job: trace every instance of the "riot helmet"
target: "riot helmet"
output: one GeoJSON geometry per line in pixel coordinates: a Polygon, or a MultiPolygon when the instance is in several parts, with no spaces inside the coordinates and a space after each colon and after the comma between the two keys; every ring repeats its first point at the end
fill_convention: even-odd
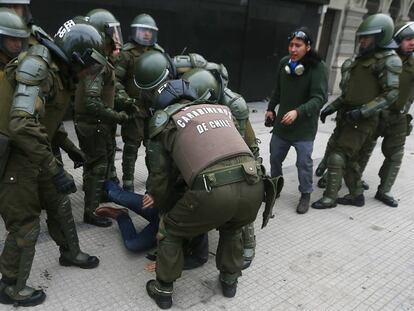
{"type": "Polygon", "coordinates": [[[154,50],[150,50],[142,54],[137,60],[135,68],[134,80],[137,87],[144,90],[153,90],[159,86],[162,82],[166,81],[169,77],[170,72],[169,67],[169,63],[167,59],[163,53],[154,50]]]}
{"type": "Polygon", "coordinates": [[[6,8],[0,8],[0,51],[9,57],[12,58],[16,57],[22,51],[26,49],[30,33],[25,23],[22,18],[17,15],[14,11],[6,8]]]}
{"type": "Polygon", "coordinates": [[[33,20],[30,8],[30,0],[0,0],[0,7],[6,7],[10,9],[13,9],[16,13],[18,15],[22,18],[27,25],[31,25],[33,22],[33,20]]]}
{"type": "Polygon", "coordinates": [[[216,101],[219,99],[221,90],[216,78],[211,72],[201,68],[195,68],[188,71],[182,75],[181,79],[188,81],[190,85],[196,92],[199,98],[202,97],[211,100],[216,101]]]}
{"type": "Polygon", "coordinates": [[[104,39],[99,31],[91,25],[86,23],[75,23],[74,20],[68,20],[60,27],[54,38],[54,44],[52,41],[44,40],[41,43],[45,45],[53,51],[62,60],[70,66],[74,65],[81,69],[87,68],[95,64],[106,65],[106,59],[104,56],[104,39]]]}
{"type": "Polygon", "coordinates": [[[154,19],[150,15],[146,14],[140,14],[134,18],[130,26],[131,28],[131,39],[138,44],[144,46],[154,46],[157,42],[158,28],[154,19]]]}
{"type": "Polygon", "coordinates": [[[396,48],[397,46],[393,40],[394,24],[392,18],[386,14],[378,13],[369,16],[361,23],[356,32],[356,39],[355,50],[356,54],[361,55],[369,53],[374,51],[378,48],[396,48]]]}
{"type": "Polygon", "coordinates": [[[169,80],[160,84],[155,90],[152,94],[152,108],[155,110],[164,109],[172,104],[180,102],[181,100],[194,101],[198,98],[197,92],[193,89],[188,81],[181,79],[177,79],[175,80],[169,80]]]}
{"type": "Polygon", "coordinates": [[[404,55],[410,55],[413,53],[414,47],[414,22],[409,22],[398,25],[397,27],[396,27],[394,35],[394,39],[399,46],[398,51],[399,54],[404,55]]]}
{"type": "Polygon", "coordinates": [[[111,46],[112,50],[118,50],[122,49],[123,41],[121,29],[120,22],[116,19],[112,13],[104,9],[95,9],[89,12],[88,12],[86,16],[89,23],[99,30],[101,32],[105,34],[105,40],[107,45],[111,46]]]}

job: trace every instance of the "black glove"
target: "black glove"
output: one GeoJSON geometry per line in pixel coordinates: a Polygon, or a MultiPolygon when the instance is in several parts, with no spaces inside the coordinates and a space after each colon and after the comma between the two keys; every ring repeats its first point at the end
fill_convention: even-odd
{"type": "Polygon", "coordinates": [[[74,165],[74,169],[76,169],[84,165],[84,164],[86,160],[84,153],[81,150],[77,149],[72,149],[68,151],[67,151],[69,158],[73,161],[74,165]]]}
{"type": "Polygon", "coordinates": [[[62,193],[67,194],[75,193],[77,190],[73,177],[69,174],[62,168],[59,173],[54,176],[53,177],[53,182],[58,192],[62,193]]]}
{"type": "Polygon", "coordinates": [[[354,109],[345,113],[345,117],[347,121],[352,123],[358,121],[362,118],[362,114],[360,109],[354,109]]]}
{"type": "Polygon", "coordinates": [[[320,119],[322,123],[325,123],[326,119],[326,117],[334,113],[336,111],[329,105],[323,109],[320,114],[320,119]]]}

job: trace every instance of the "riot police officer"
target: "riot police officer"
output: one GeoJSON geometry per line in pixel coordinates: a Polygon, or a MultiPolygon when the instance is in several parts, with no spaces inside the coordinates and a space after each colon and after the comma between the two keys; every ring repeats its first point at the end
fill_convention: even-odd
{"type": "Polygon", "coordinates": [[[398,99],[399,76],[401,69],[401,60],[391,47],[394,28],[393,20],[385,14],[376,14],[370,16],[362,22],[356,33],[357,43],[356,49],[357,53],[356,58],[346,60],[342,67],[343,81],[344,86],[342,95],[325,109],[325,115],[335,112],[341,106],[345,111],[345,121],[341,126],[338,137],[332,151],[329,156],[328,161],[327,186],[322,198],[312,204],[313,208],[322,209],[335,207],[337,203],[363,206],[365,202],[358,159],[362,147],[371,140],[377,127],[379,119],[379,111],[393,104],[398,99]],[[337,199],[338,191],[343,177],[350,193],[343,198],[337,199]],[[365,92],[360,91],[362,86],[365,92]]]}
{"type": "Polygon", "coordinates": [[[378,136],[383,136],[382,147],[382,152],[385,158],[379,172],[380,184],[375,195],[376,199],[391,207],[398,207],[398,201],[394,198],[390,192],[393,185],[396,179],[401,166],[406,138],[410,134],[412,117],[408,112],[414,99],[413,91],[414,87],[414,22],[406,22],[395,28],[394,39],[399,46],[396,51],[402,61],[403,65],[402,73],[400,75],[399,96],[397,101],[389,107],[381,112],[379,126],[373,141],[367,143],[365,148],[361,155],[359,163],[362,172],[363,172],[377,141],[378,136]]]}
{"type": "Polygon", "coordinates": [[[162,309],[171,308],[173,283],[181,274],[183,263],[183,241],[215,228],[219,228],[220,238],[216,260],[223,292],[226,297],[232,297],[236,294],[237,282],[243,263],[242,251],[241,228],[255,219],[262,200],[264,190],[261,173],[251,152],[237,131],[231,117],[231,112],[227,107],[207,104],[201,100],[196,102],[197,96],[186,80],[175,80],[164,82],[167,71],[151,72],[152,79],[141,71],[144,67],[137,66],[136,78],[143,82],[142,76],[146,75],[146,85],[137,82],[137,86],[143,86],[154,95],[153,108],[158,110],[150,122],[150,143],[148,147],[151,179],[150,195],[154,198],[154,205],[162,214],[158,236],[159,240],[156,271],[157,279],[147,282],[147,292],[162,309]],[[185,183],[187,189],[174,205],[170,206],[170,199],[179,180],[185,183]]]}
{"type": "MultiPolygon", "coordinates": [[[[133,19],[130,28],[130,40],[123,47],[119,57],[116,63],[117,92],[116,96],[118,101],[127,105],[138,105],[140,108],[140,113],[136,117],[129,121],[122,124],[121,129],[121,134],[124,144],[122,158],[122,166],[123,174],[122,178],[124,190],[134,191],[134,179],[135,163],[137,158],[138,150],[144,138],[144,126],[145,120],[148,116],[146,111],[145,100],[140,97],[140,90],[135,86],[133,77],[135,65],[138,57],[148,50],[157,50],[164,53],[162,48],[157,44],[158,28],[154,19],[149,14],[140,14],[133,19]]],[[[119,109],[125,109],[122,105],[119,109]]]]}
{"type": "Polygon", "coordinates": [[[89,23],[105,35],[105,54],[108,60],[107,64],[96,72],[92,72],[81,79],[77,85],[75,99],[75,127],[81,149],[85,153],[86,159],[84,166],[83,182],[84,198],[84,222],[90,224],[103,227],[108,227],[113,223],[108,219],[94,214],[102,198],[104,182],[110,175],[113,163],[115,148],[114,144],[116,124],[128,121],[130,117],[125,111],[118,112],[114,110],[115,82],[114,68],[110,56],[122,47],[122,36],[119,22],[109,11],[102,9],[96,9],[89,12],[86,17],[89,23]]]}
{"type": "Polygon", "coordinates": [[[1,206],[1,216],[5,222],[8,233],[0,262],[0,267],[2,275],[0,299],[0,303],[27,306],[32,306],[42,303],[45,298],[44,290],[36,290],[26,285],[35,252],[35,246],[40,230],[39,220],[41,209],[46,209],[48,230],[51,236],[59,246],[60,254],[59,263],[64,266],[76,266],[87,269],[94,268],[99,264],[98,258],[81,252],[71,209],[70,201],[67,195],[77,190],[73,178],[65,172],[61,164],[54,156],[51,149],[50,142],[61,122],[70,101],[70,96],[73,89],[73,78],[87,73],[92,68],[103,66],[106,62],[103,54],[103,39],[97,30],[90,25],[77,25],[72,21],[68,21],[58,30],[54,42],[45,37],[39,38],[39,44],[32,46],[27,53],[8,65],[6,69],[15,91],[11,102],[4,102],[10,112],[10,121],[0,124],[1,131],[9,137],[10,145],[10,154],[7,160],[5,171],[0,182],[0,201],[8,203],[1,206]]]}

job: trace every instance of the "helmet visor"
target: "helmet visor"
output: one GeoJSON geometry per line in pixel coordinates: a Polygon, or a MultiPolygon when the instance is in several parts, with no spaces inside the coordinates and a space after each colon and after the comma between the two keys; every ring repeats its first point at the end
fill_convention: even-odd
{"type": "Polygon", "coordinates": [[[72,55],[72,61],[77,64],[84,68],[88,68],[89,67],[97,64],[102,65],[106,65],[107,62],[105,57],[100,54],[99,52],[92,48],[87,48],[82,54],[78,52],[74,52],[72,55]]]}
{"type": "Polygon", "coordinates": [[[0,7],[5,7],[11,9],[19,16],[24,20],[26,24],[28,24],[32,23],[33,18],[31,13],[30,6],[29,8],[30,1],[16,1],[14,4],[11,0],[10,3],[4,4],[0,4],[0,7]]]}
{"type": "Polygon", "coordinates": [[[11,58],[17,57],[21,52],[27,50],[28,44],[28,37],[25,38],[8,36],[6,35],[0,34],[0,50],[4,53],[11,58]]]}
{"type": "Polygon", "coordinates": [[[131,39],[135,41],[137,43],[144,46],[153,46],[157,41],[158,28],[142,24],[133,24],[131,27],[132,37],[131,39]]]}
{"type": "Polygon", "coordinates": [[[383,33],[367,34],[359,35],[358,32],[356,36],[355,49],[355,54],[359,56],[367,54],[374,51],[378,45],[378,42],[380,42],[383,33]]]}
{"type": "Polygon", "coordinates": [[[108,23],[107,26],[106,30],[106,34],[111,38],[115,50],[120,49],[122,48],[123,44],[123,39],[122,34],[121,27],[119,23],[108,23]]]}
{"type": "Polygon", "coordinates": [[[410,38],[408,39],[414,38],[414,22],[411,22],[402,27],[395,33],[394,37],[399,44],[403,39],[410,38]]]}

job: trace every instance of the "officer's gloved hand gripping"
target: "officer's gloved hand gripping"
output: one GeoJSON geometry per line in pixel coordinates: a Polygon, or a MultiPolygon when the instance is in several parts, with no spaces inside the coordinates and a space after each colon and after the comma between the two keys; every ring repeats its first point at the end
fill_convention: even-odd
{"type": "Polygon", "coordinates": [[[57,174],[53,176],[53,182],[58,192],[62,193],[67,194],[75,193],[77,190],[73,177],[62,168],[61,169],[57,174]]]}

